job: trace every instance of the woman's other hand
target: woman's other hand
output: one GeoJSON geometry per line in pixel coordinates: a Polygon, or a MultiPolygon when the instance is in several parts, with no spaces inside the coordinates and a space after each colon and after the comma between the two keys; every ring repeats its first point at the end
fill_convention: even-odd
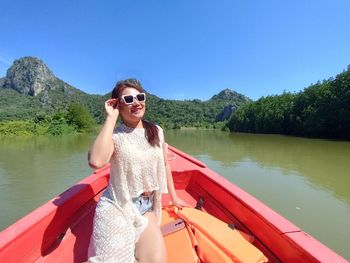
{"type": "Polygon", "coordinates": [[[172,200],[172,204],[180,208],[183,207],[190,207],[185,201],[178,197],[176,197],[172,200]]]}
{"type": "Polygon", "coordinates": [[[107,115],[107,117],[113,117],[117,119],[119,115],[119,110],[118,108],[119,100],[115,98],[111,98],[113,99],[108,99],[105,103],[105,111],[107,115]]]}

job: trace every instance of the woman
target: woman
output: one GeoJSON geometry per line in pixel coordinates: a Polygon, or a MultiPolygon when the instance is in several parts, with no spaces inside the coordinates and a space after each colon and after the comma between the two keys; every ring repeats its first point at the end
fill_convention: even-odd
{"type": "Polygon", "coordinates": [[[146,108],[146,96],[139,82],[134,79],[128,79],[117,83],[112,92],[112,98],[105,102],[106,121],[91,148],[88,155],[89,165],[93,168],[100,168],[110,162],[111,166],[110,180],[109,185],[98,202],[95,213],[93,231],[89,248],[89,262],[166,262],[166,251],[162,235],[159,227],[161,218],[161,194],[168,192],[175,205],[183,206],[184,202],[176,196],[171,173],[167,158],[167,146],[164,141],[163,130],[158,126],[142,119],[146,108]],[[123,123],[115,129],[116,122],[120,114],[123,123]]]}

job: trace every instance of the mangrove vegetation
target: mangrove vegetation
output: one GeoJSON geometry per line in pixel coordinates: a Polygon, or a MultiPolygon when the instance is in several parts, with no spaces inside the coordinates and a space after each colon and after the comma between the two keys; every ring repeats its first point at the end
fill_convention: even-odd
{"type": "Polygon", "coordinates": [[[256,101],[244,105],[235,111],[228,122],[227,127],[232,131],[258,133],[281,134],[310,137],[342,139],[350,139],[350,65],[347,70],[339,74],[335,77],[311,85],[300,92],[296,93],[288,93],[286,92],[281,95],[263,97],[256,101]]]}

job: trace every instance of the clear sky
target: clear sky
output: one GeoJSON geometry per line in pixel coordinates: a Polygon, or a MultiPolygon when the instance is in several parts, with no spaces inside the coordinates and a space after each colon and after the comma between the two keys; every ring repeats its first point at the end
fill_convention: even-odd
{"type": "Polygon", "coordinates": [[[227,87],[256,100],[262,96],[280,94],[284,91],[299,91],[319,80],[327,79],[343,71],[350,63],[350,0],[257,0],[253,1],[233,0],[127,0],[123,1],[115,0],[62,0],[58,1],[36,0],[0,0],[0,77],[5,76],[8,68],[15,59],[25,56],[35,56],[41,58],[58,77],[70,84],[90,94],[103,94],[110,92],[117,80],[130,77],[135,77],[141,80],[146,90],[162,98],[177,99],[207,99],[227,87]]]}

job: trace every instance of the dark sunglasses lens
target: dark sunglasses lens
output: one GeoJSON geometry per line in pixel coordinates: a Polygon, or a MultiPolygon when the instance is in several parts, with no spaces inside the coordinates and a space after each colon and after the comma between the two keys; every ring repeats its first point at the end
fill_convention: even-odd
{"type": "Polygon", "coordinates": [[[136,96],[138,101],[142,102],[145,101],[145,94],[137,94],[136,96]]]}
{"type": "Polygon", "coordinates": [[[124,99],[126,103],[132,103],[133,101],[133,96],[131,95],[127,96],[124,96],[124,99]]]}

